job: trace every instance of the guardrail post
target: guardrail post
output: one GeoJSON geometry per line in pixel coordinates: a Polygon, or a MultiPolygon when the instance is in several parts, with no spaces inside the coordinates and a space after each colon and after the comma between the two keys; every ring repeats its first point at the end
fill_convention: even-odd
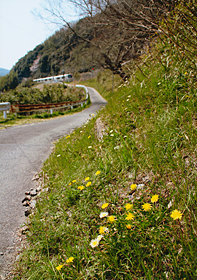
{"type": "Polygon", "coordinates": [[[4,103],[0,103],[0,112],[3,112],[3,116],[5,120],[7,117],[7,111],[10,111],[10,102],[2,102],[4,103]]]}
{"type": "Polygon", "coordinates": [[[53,109],[50,109],[50,113],[52,116],[53,112],[53,109]]]}
{"type": "Polygon", "coordinates": [[[73,106],[71,104],[71,110],[73,110],[73,106]]]}
{"type": "Polygon", "coordinates": [[[81,103],[81,107],[83,107],[83,103],[81,103]]]}

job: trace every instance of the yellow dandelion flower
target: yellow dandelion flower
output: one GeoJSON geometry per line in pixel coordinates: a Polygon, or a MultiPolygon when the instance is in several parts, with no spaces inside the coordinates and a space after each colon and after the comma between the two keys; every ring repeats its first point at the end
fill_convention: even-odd
{"type": "Polygon", "coordinates": [[[133,205],[129,203],[128,202],[125,206],[126,210],[129,210],[133,208],[133,205]]]}
{"type": "Polygon", "coordinates": [[[85,180],[85,181],[89,181],[90,177],[86,177],[85,180]]]}
{"type": "Polygon", "coordinates": [[[92,137],[90,136],[89,134],[88,139],[92,137]]]}
{"type": "Polygon", "coordinates": [[[103,209],[107,208],[109,204],[110,203],[105,203],[100,207],[103,209]]]}
{"type": "Polygon", "coordinates": [[[78,186],[79,191],[80,190],[83,190],[84,188],[84,186],[78,186]]]}
{"type": "Polygon", "coordinates": [[[76,181],[77,180],[73,180],[72,183],[75,183],[76,181]]]}
{"type": "Polygon", "coordinates": [[[102,234],[108,233],[109,231],[109,229],[107,227],[103,226],[102,225],[99,229],[99,233],[102,234]]]}
{"type": "Polygon", "coordinates": [[[100,214],[100,218],[103,218],[108,216],[108,212],[101,212],[100,214]]]}
{"type": "Polygon", "coordinates": [[[171,216],[174,220],[179,219],[181,219],[183,214],[178,210],[176,209],[172,211],[171,216]]]}
{"type": "Polygon", "coordinates": [[[136,184],[133,184],[130,186],[131,190],[136,190],[137,186],[136,184]]]}
{"type": "Polygon", "coordinates": [[[112,215],[108,217],[108,221],[112,223],[115,221],[115,216],[112,215]]]}
{"type": "Polygon", "coordinates": [[[90,186],[91,184],[91,182],[88,182],[86,185],[86,187],[90,186]]]}
{"type": "Polygon", "coordinates": [[[94,174],[97,175],[98,175],[102,172],[100,171],[98,171],[94,174]]]}
{"type": "Polygon", "coordinates": [[[70,181],[69,186],[73,184],[71,183],[70,181]]]}
{"type": "Polygon", "coordinates": [[[126,228],[130,230],[132,228],[131,224],[127,224],[126,227],[126,228]]]}
{"type": "Polygon", "coordinates": [[[74,259],[74,257],[71,257],[67,259],[66,262],[67,263],[72,263],[74,259]]]}
{"type": "Polygon", "coordinates": [[[58,270],[58,271],[62,269],[61,268],[65,265],[60,265],[55,268],[58,270]]]}
{"type": "Polygon", "coordinates": [[[144,211],[148,211],[151,210],[152,206],[150,203],[146,203],[142,205],[142,207],[144,211]]]}
{"type": "Polygon", "coordinates": [[[93,248],[97,247],[99,244],[99,240],[97,239],[95,239],[91,241],[90,246],[93,248]]]}
{"type": "Polygon", "coordinates": [[[71,136],[69,135],[65,137],[67,138],[65,139],[67,139],[71,136]]]}
{"type": "Polygon", "coordinates": [[[134,219],[134,215],[132,213],[128,213],[125,219],[126,220],[133,220],[134,219]]]}
{"type": "Polygon", "coordinates": [[[158,201],[159,197],[158,195],[153,195],[151,199],[151,202],[154,203],[158,201]]]}

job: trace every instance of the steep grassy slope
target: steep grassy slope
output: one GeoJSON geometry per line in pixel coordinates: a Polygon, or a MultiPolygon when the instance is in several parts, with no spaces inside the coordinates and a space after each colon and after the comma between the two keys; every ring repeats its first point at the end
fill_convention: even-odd
{"type": "Polygon", "coordinates": [[[95,87],[108,100],[108,105],[82,127],[59,140],[53,152],[40,173],[44,187],[50,188],[49,192],[43,192],[37,202],[35,213],[31,216],[27,238],[29,246],[18,262],[14,279],[123,279],[150,279],[197,279],[196,237],[197,227],[196,211],[197,139],[197,111],[196,50],[197,42],[196,7],[194,1],[181,1],[170,19],[162,23],[160,27],[164,35],[159,35],[159,40],[136,65],[124,65],[130,69],[135,69],[135,74],[124,84],[115,76],[112,92],[112,76],[108,71],[98,75],[97,79],[89,81],[87,84],[95,87]],[[105,131],[101,141],[97,137],[98,121],[105,131]]]}
{"type": "Polygon", "coordinates": [[[27,236],[29,245],[17,265],[15,279],[151,279],[193,279],[197,278],[196,255],[196,166],[197,152],[196,148],[197,120],[196,110],[197,100],[195,69],[192,65],[196,58],[191,62],[186,55],[178,54],[169,41],[162,41],[153,52],[157,58],[151,61],[144,57],[147,61],[125,85],[117,78],[115,79],[116,87],[111,92],[111,74],[107,72],[88,83],[93,86],[108,100],[108,105],[96,116],[91,116],[89,122],[71,134],[59,140],[54,151],[46,162],[40,175],[43,179],[43,187],[49,187],[50,191],[42,194],[38,200],[35,214],[30,217],[31,222],[27,236]],[[99,117],[106,130],[101,142],[97,137],[95,123],[99,117]],[[156,49],[161,51],[159,56],[156,49]]]}

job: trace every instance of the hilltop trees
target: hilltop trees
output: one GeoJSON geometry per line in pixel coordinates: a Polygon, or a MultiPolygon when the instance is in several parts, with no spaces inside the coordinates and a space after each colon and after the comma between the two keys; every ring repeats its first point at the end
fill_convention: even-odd
{"type": "Polygon", "coordinates": [[[141,0],[69,0],[76,8],[79,14],[84,18],[81,25],[80,32],[77,30],[76,25],[70,24],[67,20],[62,7],[65,1],[52,1],[48,0],[48,4],[45,8],[53,22],[57,22],[67,27],[80,38],[91,45],[94,49],[93,57],[103,68],[111,70],[114,74],[118,74],[125,80],[127,76],[122,67],[124,63],[133,59],[138,59],[143,49],[148,46],[150,41],[155,35],[158,30],[158,23],[162,16],[165,16],[172,8],[176,1],[166,0],[165,1],[155,0],[151,1],[141,0]]]}
{"type": "Polygon", "coordinates": [[[1,77],[0,80],[0,91],[6,91],[10,89],[15,89],[17,86],[19,82],[18,80],[18,76],[16,72],[12,71],[10,73],[5,76],[1,77]]]}
{"type": "Polygon", "coordinates": [[[49,16],[49,21],[56,22],[63,27],[59,30],[42,44],[38,46],[17,62],[13,69],[18,74],[19,82],[24,77],[44,77],[48,75],[56,75],[61,73],[78,72],[85,72],[89,71],[93,68],[99,68],[110,69],[114,74],[118,74],[125,81],[137,68],[141,69],[142,59],[142,54],[145,53],[150,57],[152,52],[148,52],[152,45],[150,43],[167,37],[174,47],[175,44],[178,51],[184,52],[189,49],[187,56],[193,55],[196,48],[192,40],[196,37],[196,29],[195,24],[196,12],[194,0],[165,0],[163,1],[157,0],[68,0],[48,0],[48,5],[45,9],[49,16]],[[66,16],[66,10],[63,9],[63,4],[67,9],[68,1],[73,4],[76,8],[81,19],[76,22],[68,22],[66,16]],[[173,16],[177,22],[174,24],[173,16]]]}

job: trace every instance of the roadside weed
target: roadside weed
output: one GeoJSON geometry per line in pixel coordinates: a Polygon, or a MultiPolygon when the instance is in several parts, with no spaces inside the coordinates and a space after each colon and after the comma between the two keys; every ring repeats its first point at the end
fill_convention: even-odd
{"type": "Polygon", "coordinates": [[[161,50],[156,59],[149,61],[124,84],[115,76],[116,86],[111,92],[111,73],[102,72],[97,79],[89,81],[88,85],[95,87],[108,101],[108,105],[95,116],[91,116],[86,124],[60,139],[53,152],[45,163],[40,175],[43,179],[43,187],[49,187],[51,192],[43,192],[37,202],[36,212],[30,217],[29,230],[27,234],[28,246],[18,262],[14,279],[96,279],[144,280],[163,279],[193,279],[197,277],[196,203],[197,133],[196,111],[197,100],[196,81],[193,63],[177,51],[177,47],[167,39],[157,43],[155,48],[161,50]],[[97,139],[96,121],[99,117],[105,129],[102,139],[97,139]]]}

